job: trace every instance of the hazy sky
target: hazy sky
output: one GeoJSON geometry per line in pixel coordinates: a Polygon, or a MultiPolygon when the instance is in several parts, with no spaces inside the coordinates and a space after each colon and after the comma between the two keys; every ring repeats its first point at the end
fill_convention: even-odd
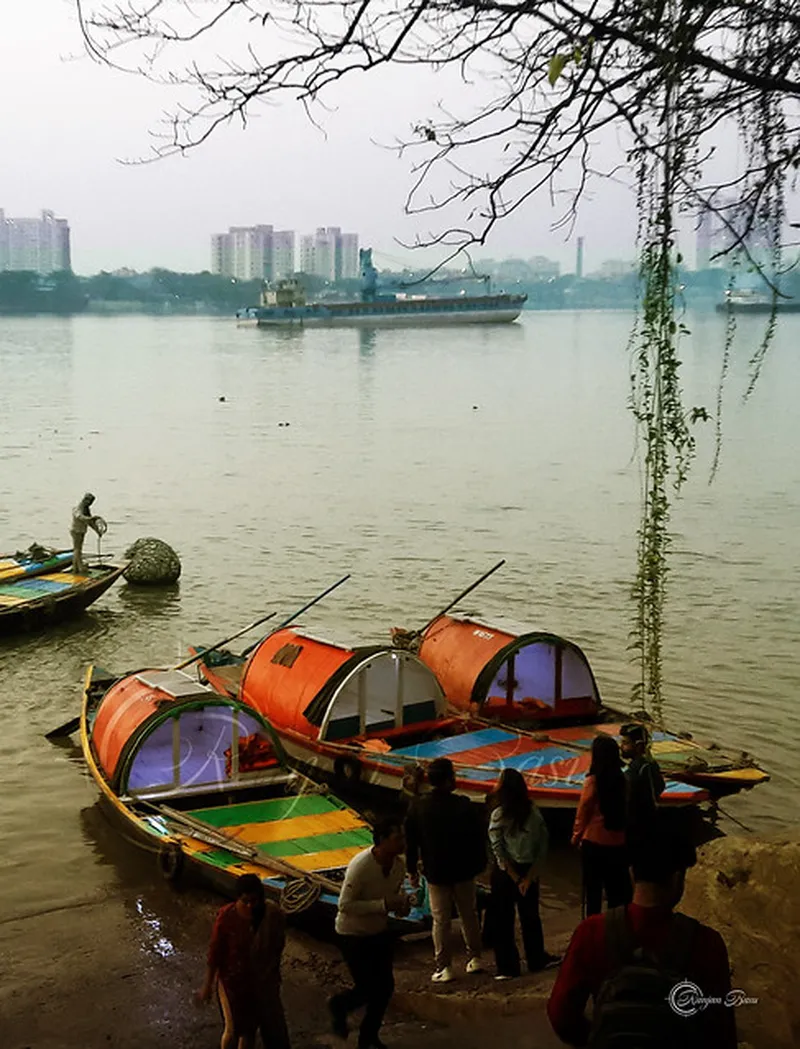
{"type": "MultiPolygon", "coordinates": [[[[47,207],[71,221],[74,269],[81,274],[125,266],[143,269],[158,265],[184,270],[209,268],[209,236],[230,226],[266,223],[307,233],[320,225],[339,225],[384,255],[377,262],[410,257],[395,241],[412,240],[415,232],[426,227],[405,217],[402,210],[410,183],[409,161],[378,145],[399,139],[440,100],[449,100],[454,82],[406,68],[352,79],[336,96],[337,110],[323,117],[325,134],[314,128],[298,105],[264,106],[246,128],[225,128],[192,154],[147,165],[126,166],[119,161],[147,154],[150,133],[175,100],[170,90],[95,64],[83,52],[72,0],[2,0],[0,19],[0,78],[2,163],[0,167],[0,205],[10,215],[32,215],[47,207]]],[[[605,258],[631,258],[635,216],[632,197],[620,186],[606,185],[582,209],[575,232],[586,236],[586,268],[591,271],[605,258]]],[[[546,255],[559,260],[565,270],[572,270],[576,243],[549,229],[557,213],[544,193],[499,227],[487,249],[478,249],[475,256],[546,255]]]]}

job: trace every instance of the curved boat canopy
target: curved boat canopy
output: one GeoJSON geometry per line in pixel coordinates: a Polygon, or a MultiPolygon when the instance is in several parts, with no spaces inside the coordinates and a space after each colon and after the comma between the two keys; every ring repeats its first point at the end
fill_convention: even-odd
{"type": "Polygon", "coordinates": [[[458,710],[477,710],[482,716],[506,719],[549,719],[593,716],[602,705],[594,676],[586,657],[577,645],[551,634],[535,632],[516,635],[464,618],[440,615],[424,632],[418,656],[436,675],[450,704],[458,710]]]}
{"type": "Polygon", "coordinates": [[[140,797],[160,797],[205,792],[247,785],[264,776],[264,770],[284,767],[283,752],[269,725],[256,711],[250,710],[237,700],[218,694],[180,671],[145,670],[117,680],[103,696],[90,727],[90,739],[97,762],[116,793],[140,797]]]}
{"type": "Polygon", "coordinates": [[[333,741],[370,734],[384,733],[410,725],[434,721],[444,712],[445,698],[434,674],[415,655],[386,646],[348,649],[286,628],[276,632],[263,641],[250,657],[242,676],[240,697],[278,728],[298,732],[308,738],[333,741]]]}

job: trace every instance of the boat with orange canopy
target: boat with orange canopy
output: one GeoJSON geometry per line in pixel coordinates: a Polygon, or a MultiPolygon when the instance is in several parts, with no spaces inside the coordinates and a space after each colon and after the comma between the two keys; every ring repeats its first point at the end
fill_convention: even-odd
{"type": "MultiPolygon", "coordinates": [[[[234,895],[237,876],[254,872],[287,914],[314,909],[333,916],[348,861],[373,842],[369,826],[353,809],[287,765],[285,753],[270,725],[258,711],[229,696],[219,694],[179,668],[142,670],[119,677],[91,667],[87,673],[79,728],[83,756],[102,798],[126,834],[156,853],[162,874],[172,881],[191,871],[226,895],[234,895]]],[[[398,919],[400,930],[413,931],[424,928],[424,914],[415,907],[408,919],[398,919]]]]}
{"type": "MultiPolygon", "coordinates": [[[[221,651],[200,657],[201,674],[217,691],[260,713],[274,728],[291,760],[311,774],[345,784],[384,788],[397,792],[434,758],[448,756],[455,765],[457,790],[481,803],[496,786],[502,769],[510,764],[521,769],[533,798],[544,808],[575,808],[589,763],[585,746],[531,746],[530,735],[494,726],[464,713],[447,714],[444,689],[431,668],[411,652],[394,646],[346,647],[286,627],[266,636],[246,659],[221,651]]],[[[707,800],[708,794],[699,787],[669,781],[663,802],[670,805],[691,805],[707,800]]]]}
{"type": "MultiPolygon", "coordinates": [[[[587,768],[592,740],[599,733],[619,735],[621,724],[638,720],[647,725],[653,754],[667,777],[704,788],[714,799],[750,788],[770,778],[747,754],[730,754],[714,744],[703,746],[686,733],[674,733],[643,718],[604,705],[588,659],[578,645],[550,633],[515,631],[452,615],[441,615],[428,624],[414,643],[421,661],[433,671],[443,688],[450,710],[465,713],[487,725],[509,732],[504,745],[514,751],[507,762],[522,770],[553,749],[582,754],[578,767],[587,768]],[[520,741],[520,729],[526,734],[520,741]]],[[[399,638],[413,636],[397,630],[399,638]]]]}

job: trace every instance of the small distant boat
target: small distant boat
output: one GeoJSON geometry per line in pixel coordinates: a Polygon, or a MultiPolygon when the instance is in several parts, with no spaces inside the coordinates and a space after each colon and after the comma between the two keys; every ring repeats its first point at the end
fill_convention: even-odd
{"type": "MultiPolygon", "coordinates": [[[[0,579],[0,636],[19,631],[40,629],[82,612],[109,589],[125,570],[128,565],[91,565],[85,574],[78,574],[68,567],[62,569],[27,572],[16,578],[0,579]]],[[[69,561],[73,558],[70,550],[69,561]]]]}
{"type": "Polygon", "coordinates": [[[588,769],[590,744],[597,734],[618,735],[622,723],[642,720],[650,732],[653,753],[666,777],[707,790],[714,799],[749,789],[770,779],[748,754],[727,752],[712,744],[704,747],[685,732],[676,733],[603,704],[588,658],[577,645],[553,634],[538,632],[514,633],[465,618],[442,615],[424,629],[418,649],[419,659],[437,675],[451,709],[463,712],[510,733],[521,728],[527,731],[525,746],[507,741],[502,745],[513,749],[506,762],[522,770],[541,758],[539,738],[552,748],[556,763],[571,752],[583,751],[574,771],[588,769]]]}
{"type": "MultiPolygon", "coordinates": [[[[510,727],[497,727],[463,713],[447,715],[445,694],[433,671],[411,652],[390,646],[347,648],[285,627],[266,637],[246,659],[218,651],[200,663],[201,673],[215,689],[263,715],[276,730],[291,760],[313,776],[328,779],[341,785],[402,791],[405,778],[438,757],[449,757],[455,765],[457,791],[482,804],[497,785],[503,767],[520,768],[532,796],[542,808],[575,808],[589,763],[586,746],[568,744],[545,733],[536,738],[510,727]]],[[[708,792],[697,786],[670,781],[661,802],[668,805],[692,805],[708,800],[708,792]]]]}
{"type": "Polygon", "coordinates": [[[34,545],[30,550],[12,555],[0,555],[0,583],[9,582],[22,578],[26,578],[66,568],[72,563],[73,553],[72,549],[59,551],[38,547],[34,545]]]}
{"type": "MultiPolygon", "coordinates": [[[[300,774],[289,769],[280,742],[265,718],[236,699],[221,695],[180,670],[147,669],[119,677],[91,666],[86,675],[80,722],[82,755],[104,801],[122,832],[156,853],[161,874],[173,882],[193,871],[201,880],[226,895],[235,895],[236,878],[243,873],[254,873],[262,880],[266,892],[288,913],[314,910],[333,916],[348,861],[373,842],[369,827],[356,812],[300,774]]],[[[397,919],[397,929],[408,932],[422,929],[425,916],[416,908],[407,919],[397,919]]]]}
{"type": "Polygon", "coordinates": [[[791,313],[800,312],[800,301],[794,299],[779,297],[774,301],[772,294],[753,289],[726,290],[724,301],[717,303],[716,308],[717,312],[726,312],[760,314],[770,314],[774,311],[778,313],[791,313]]]}

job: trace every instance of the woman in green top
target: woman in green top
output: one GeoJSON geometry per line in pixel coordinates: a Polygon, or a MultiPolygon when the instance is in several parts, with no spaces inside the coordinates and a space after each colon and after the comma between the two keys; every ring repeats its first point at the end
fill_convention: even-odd
{"type": "Polygon", "coordinates": [[[543,969],[559,960],[545,952],[542,925],[539,912],[539,875],[547,852],[548,834],[542,815],[529,796],[524,778],[516,769],[506,768],[502,772],[494,798],[495,802],[489,825],[489,841],[495,861],[491,876],[491,920],[497,972],[496,979],[509,979],[520,975],[520,960],[515,938],[515,910],[519,915],[523,945],[529,972],[543,969]]]}

